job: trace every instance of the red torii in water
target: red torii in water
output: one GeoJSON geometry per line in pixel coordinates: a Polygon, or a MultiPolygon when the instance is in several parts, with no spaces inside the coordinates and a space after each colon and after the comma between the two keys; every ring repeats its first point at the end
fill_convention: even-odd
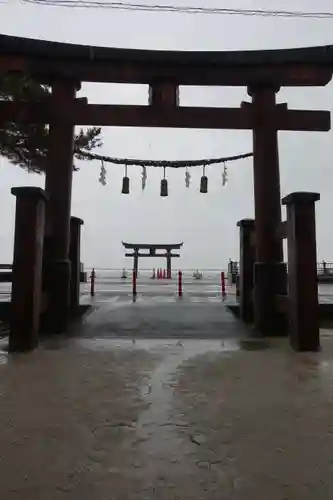
{"type": "Polygon", "coordinates": [[[183,242],[176,244],[137,244],[122,242],[123,245],[126,250],[133,250],[133,253],[126,252],[124,257],[133,257],[133,270],[137,276],[138,270],[138,263],[139,257],[153,257],[166,258],[167,264],[167,278],[171,278],[172,266],[172,258],[179,258],[181,254],[177,253],[172,253],[172,250],[179,250],[183,246],[183,242]],[[156,250],[165,250],[165,252],[156,253],[156,250]],[[148,252],[141,252],[141,250],[148,250],[148,252]]]}

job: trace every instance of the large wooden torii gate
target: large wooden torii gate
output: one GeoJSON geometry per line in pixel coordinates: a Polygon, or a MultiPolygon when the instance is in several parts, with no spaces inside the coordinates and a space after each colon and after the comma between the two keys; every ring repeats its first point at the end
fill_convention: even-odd
{"type": "Polygon", "coordinates": [[[49,160],[46,175],[45,190],[48,197],[47,228],[50,245],[50,314],[55,328],[61,332],[66,326],[68,319],[70,266],[68,258],[71,202],[74,126],[79,125],[228,129],[253,130],[254,164],[254,186],[256,233],[256,259],[263,286],[272,285],[260,294],[262,302],[256,322],[262,330],[269,330],[275,322],[271,307],[281,279],[279,275],[284,273],[282,243],[276,237],[275,230],[281,219],[280,185],[278,151],[278,131],[328,131],[330,127],[330,113],[326,111],[289,110],[287,104],[276,104],[276,95],[281,86],[296,87],[325,86],[331,80],[333,64],[333,46],[325,47],[269,51],[195,52],[135,50],[85,46],[50,42],[0,35],[0,75],[15,74],[27,75],[37,81],[52,85],[51,97],[39,102],[0,102],[0,127],[12,121],[50,124],[49,160]],[[149,86],[149,99],[146,106],[89,104],[86,98],[75,98],[82,82],[110,82],[134,84],[145,84],[149,86]],[[241,103],[239,108],[184,107],[179,104],[178,94],[180,86],[244,86],[253,101],[241,103]]]}
{"type": "Polygon", "coordinates": [[[138,265],[139,257],[151,257],[166,258],[167,270],[167,277],[171,279],[172,266],[171,264],[172,258],[179,258],[181,254],[171,252],[178,249],[178,250],[183,246],[183,242],[176,244],[137,244],[122,242],[123,245],[126,250],[133,250],[133,253],[126,252],[124,257],[133,257],[133,271],[138,275],[138,265]],[[165,250],[165,252],[157,253],[156,254],[156,250],[165,250]],[[141,254],[140,250],[149,250],[149,253],[143,252],[141,254]]]}

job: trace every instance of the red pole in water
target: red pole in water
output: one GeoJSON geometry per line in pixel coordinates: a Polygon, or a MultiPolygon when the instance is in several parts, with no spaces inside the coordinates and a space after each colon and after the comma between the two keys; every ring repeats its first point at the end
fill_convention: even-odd
{"type": "Polygon", "coordinates": [[[182,285],[182,273],[180,270],[178,273],[178,294],[179,298],[181,298],[183,294],[182,285]]]}
{"type": "Polygon", "coordinates": [[[226,296],[225,278],[225,273],[223,272],[221,272],[221,283],[222,297],[225,298],[226,296]]]}
{"type": "Polygon", "coordinates": [[[133,270],[132,289],[133,287],[133,298],[136,298],[137,292],[137,278],[135,270],[133,270]]]}
{"type": "Polygon", "coordinates": [[[93,267],[90,278],[91,282],[90,287],[90,295],[93,297],[95,294],[95,281],[96,273],[95,275],[95,270],[93,267]]]}
{"type": "Polygon", "coordinates": [[[166,271],[164,268],[163,273],[163,279],[166,279],[166,271]]]}

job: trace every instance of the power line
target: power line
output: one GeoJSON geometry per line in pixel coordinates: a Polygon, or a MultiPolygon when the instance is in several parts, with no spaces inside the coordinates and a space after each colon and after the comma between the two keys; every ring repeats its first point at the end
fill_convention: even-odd
{"type": "Polygon", "coordinates": [[[296,11],[274,10],[252,9],[236,9],[211,7],[177,6],[166,4],[142,4],[97,0],[20,0],[24,3],[37,4],[41,5],[65,7],[78,8],[99,8],[125,11],[146,12],[164,12],[186,14],[203,14],[248,16],[271,17],[292,18],[329,19],[333,19],[333,12],[312,12],[296,11]]]}

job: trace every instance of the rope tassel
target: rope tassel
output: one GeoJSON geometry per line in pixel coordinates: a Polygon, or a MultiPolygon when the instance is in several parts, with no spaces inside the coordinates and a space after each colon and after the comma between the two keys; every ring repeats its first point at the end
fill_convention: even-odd
{"type": "Polygon", "coordinates": [[[185,184],[186,188],[189,188],[190,187],[190,183],[191,177],[189,170],[188,172],[188,167],[186,167],[185,178],[185,184]]]}
{"type": "Polygon", "coordinates": [[[227,184],[228,178],[227,166],[225,162],[224,165],[222,176],[222,185],[225,186],[227,184]]]}

